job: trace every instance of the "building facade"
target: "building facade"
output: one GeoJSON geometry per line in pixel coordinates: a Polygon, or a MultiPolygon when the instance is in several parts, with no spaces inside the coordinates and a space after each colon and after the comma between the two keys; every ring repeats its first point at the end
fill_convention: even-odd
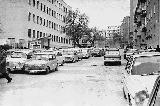
{"type": "Polygon", "coordinates": [[[159,23],[160,17],[160,4],[159,0],[146,0],[146,2],[147,8],[146,6],[147,16],[146,15],[147,20],[146,24],[147,30],[146,38],[147,40],[147,44],[148,48],[155,48],[160,45],[160,38],[159,40],[160,34],[160,30],[159,32],[160,28],[160,21],[159,23]]]}
{"type": "Polygon", "coordinates": [[[115,33],[120,34],[120,26],[107,26],[106,33],[106,46],[111,47],[116,47],[115,43],[113,41],[113,37],[115,33]]]}
{"type": "Polygon", "coordinates": [[[0,39],[4,38],[10,40],[9,44],[14,45],[14,47],[20,46],[28,48],[28,47],[33,48],[53,47],[60,48],[64,46],[72,47],[72,43],[70,39],[68,38],[64,32],[65,21],[66,21],[65,17],[67,14],[70,9],[71,11],[71,7],[68,5],[62,0],[0,0],[0,21],[1,25],[2,33],[0,33],[0,39]]]}
{"type": "Polygon", "coordinates": [[[123,41],[125,44],[126,45],[130,44],[132,39],[130,38],[133,36],[130,36],[130,16],[126,16],[126,18],[125,16],[120,27],[121,31],[121,37],[122,35],[124,39],[123,40],[125,41],[123,41]]]}
{"type": "Polygon", "coordinates": [[[136,24],[134,23],[134,19],[135,11],[137,6],[138,0],[130,0],[130,37],[134,38],[133,39],[133,44],[135,40],[135,34],[136,24]]]}

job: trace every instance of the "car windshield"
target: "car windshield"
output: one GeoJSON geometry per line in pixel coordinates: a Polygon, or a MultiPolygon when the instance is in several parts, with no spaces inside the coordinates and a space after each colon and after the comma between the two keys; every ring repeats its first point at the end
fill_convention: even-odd
{"type": "Polygon", "coordinates": [[[44,54],[35,54],[32,59],[39,60],[49,60],[47,59],[52,58],[52,55],[44,54]]]}
{"type": "Polygon", "coordinates": [[[146,75],[150,74],[157,73],[160,71],[160,56],[150,56],[146,57],[139,57],[135,59],[137,60],[135,60],[131,74],[134,75],[146,75]]]}
{"type": "Polygon", "coordinates": [[[11,56],[11,58],[27,58],[26,54],[21,52],[14,52],[11,56]]]}

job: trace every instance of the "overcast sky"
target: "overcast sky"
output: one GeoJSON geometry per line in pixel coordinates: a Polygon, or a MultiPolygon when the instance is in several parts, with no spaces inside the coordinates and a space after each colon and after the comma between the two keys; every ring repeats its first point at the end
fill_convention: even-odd
{"type": "Polygon", "coordinates": [[[89,18],[90,22],[89,25],[90,27],[95,26],[99,28],[100,29],[106,29],[106,26],[111,25],[120,25],[123,18],[124,17],[129,15],[129,9],[130,3],[129,1],[131,0],[63,0],[68,4],[74,9],[78,8],[82,13],[86,13],[89,18]]]}

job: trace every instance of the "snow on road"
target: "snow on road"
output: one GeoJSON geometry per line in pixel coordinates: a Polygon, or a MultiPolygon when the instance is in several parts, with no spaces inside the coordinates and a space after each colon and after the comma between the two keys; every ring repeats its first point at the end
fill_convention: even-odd
{"type": "Polygon", "coordinates": [[[63,66],[59,67],[59,71],[57,72],[51,73],[47,75],[27,75],[17,74],[11,76],[14,78],[14,82],[13,82],[9,84],[4,84],[4,80],[0,78],[0,83],[2,86],[0,90],[0,106],[127,106],[127,104],[123,97],[122,86],[121,81],[122,75],[121,77],[121,72],[124,68],[124,66],[104,66],[103,63],[103,58],[101,57],[92,57],[92,58],[80,61],[81,62],[75,63],[68,63],[63,66]]]}

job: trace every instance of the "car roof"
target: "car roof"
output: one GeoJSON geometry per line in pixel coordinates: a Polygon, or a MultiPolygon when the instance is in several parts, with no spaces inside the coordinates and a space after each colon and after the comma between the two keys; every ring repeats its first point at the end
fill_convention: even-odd
{"type": "Polygon", "coordinates": [[[160,56],[160,53],[158,52],[156,52],[152,53],[150,52],[148,53],[144,54],[146,53],[140,54],[131,55],[135,58],[140,57],[155,56],[160,56]]]}

